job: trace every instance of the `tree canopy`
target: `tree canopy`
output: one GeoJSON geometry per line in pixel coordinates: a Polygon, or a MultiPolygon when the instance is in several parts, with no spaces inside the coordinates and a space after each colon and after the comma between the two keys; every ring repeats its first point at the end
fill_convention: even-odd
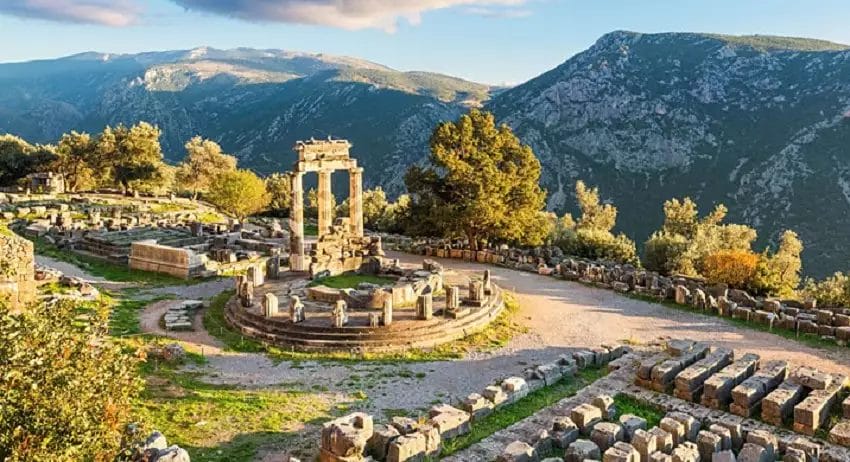
{"type": "Polygon", "coordinates": [[[266,208],[271,200],[267,192],[265,182],[250,170],[234,170],[222,173],[211,185],[207,195],[207,199],[225,212],[230,214],[241,220],[266,208]]]}
{"type": "Polygon", "coordinates": [[[430,164],[424,167],[414,166],[406,174],[405,181],[411,196],[410,212],[414,231],[423,234],[436,234],[448,237],[465,237],[473,248],[477,248],[482,241],[505,242],[529,245],[541,244],[547,233],[547,229],[541,229],[539,216],[545,201],[545,193],[539,186],[541,166],[530,147],[522,144],[507,125],[497,126],[493,115],[487,112],[473,110],[454,122],[444,122],[437,127],[430,140],[430,164]]]}
{"type": "Polygon", "coordinates": [[[97,142],[87,133],[80,133],[73,131],[62,135],[59,141],[56,150],[58,158],[51,167],[57,172],[62,174],[65,180],[67,190],[73,192],[79,189],[85,189],[94,185],[94,170],[92,166],[97,164],[97,142]]]}
{"type": "Polygon", "coordinates": [[[18,137],[6,134],[0,136],[0,186],[11,186],[29,174],[45,170],[56,159],[55,148],[49,145],[33,145],[18,137]]]}
{"type": "Polygon", "coordinates": [[[177,180],[180,187],[191,192],[194,199],[198,194],[207,192],[210,186],[218,176],[225,172],[236,170],[237,161],[235,157],[223,153],[221,148],[216,142],[195,136],[185,144],[186,156],[182,163],[177,168],[177,180]]]}
{"type": "Polygon", "coordinates": [[[141,122],[130,127],[120,124],[114,128],[107,126],[100,135],[97,142],[97,150],[103,170],[110,173],[114,182],[125,190],[137,190],[152,191],[165,185],[166,177],[163,170],[165,166],[159,139],[161,135],[160,129],[146,122],[141,122]]]}
{"type": "Polygon", "coordinates": [[[635,243],[624,234],[614,235],[612,231],[616,223],[617,209],[613,204],[602,204],[597,187],[588,187],[583,181],[577,180],[575,187],[575,196],[581,214],[577,222],[570,214],[566,214],[560,219],[554,220],[552,242],[569,254],[586,258],[611,260],[626,263],[639,264],[635,243]]]}

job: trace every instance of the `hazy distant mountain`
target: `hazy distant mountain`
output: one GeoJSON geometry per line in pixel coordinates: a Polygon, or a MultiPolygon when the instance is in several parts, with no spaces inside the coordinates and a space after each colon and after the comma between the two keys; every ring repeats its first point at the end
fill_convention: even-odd
{"type": "Polygon", "coordinates": [[[805,241],[808,272],[819,274],[850,267],[850,132],[850,53],[847,46],[815,40],[759,36],[739,37],[684,33],[648,34],[613,32],[558,67],[495,98],[489,106],[534,148],[544,165],[544,182],[550,192],[550,207],[560,209],[572,205],[571,188],[578,177],[600,186],[604,195],[620,207],[619,227],[642,242],[662,221],[661,202],[671,197],[692,196],[706,213],[714,202],[724,202],[730,209],[730,219],[756,226],[763,244],[787,227],[797,230],[805,241]]]}
{"type": "MultiPolygon", "coordinates": [[[[245,164],[265,173],[289,168],[295,155],[289,150],[296,139],[332,135],[352,139],[356,158],[366,167],[366,183],[400,192],[406,166],[427,156],[427,140],[437,122],[455,118],[469,106],[485,104],[532,146],[544,165],[543,181],[550,193],[549,205],[560,212],[573,209],[572,186],[578,177],[600,186],[604,195],[620,207],[619,228],[641,242],[662,222],[661,202],[671,197],[692,196],[706,212],[717,201],[728,205],[731,219],[756,226],[764,244],[785,228],[797,229],[805,242],[807,272],[819,275],[850,267],[850,93],[850,51],[843,45],[813,40],[762,36],[740,37],[688,33],[642,34],[615,31],[558,67],[513,89],[501,90],[439,74],[396,71],[378,64],[352,58],[254,49],[218,50],[210,49],[119,55],[88,53],[55,60],[0,65],[0,132],[14,132],[34,141],[48,142],[70,129],[98,130],[108,123],[148,120],[164,127],[167,158],[179,160],[185,140],[198,133],[217,140],[245,164]]],[[[339,192],[345,193],[344,178],[339,178],[339,192]]]]}
{"type": "Polygon", "coordinates": [[[242,164],[266,173],[290,168],[295,156],[290,150],[296,140],[330,135],[352,139],[355,154],[367,171],[367,184],[384,184],[398,191],[402,187],[401,174],[407,165],[427,155],[427,140],[433,127],[442,120],[455,118],[469,106],[480,105],[490,95],[488,86],[438,74],[423,72],[400,72],[369,61],[345,57],[272,50],[199,48],[192,50],[119,55],[85,53],[60,59],[0,65],[0,132],[13,132],[33,141],[50,142],[71,129],[97,131],[107,124],[145,120],[163,127],[163,144],[167,158],[175,162],[184,156],[183,143],[197,133],[216,140],[242,159],[242,164]]]}

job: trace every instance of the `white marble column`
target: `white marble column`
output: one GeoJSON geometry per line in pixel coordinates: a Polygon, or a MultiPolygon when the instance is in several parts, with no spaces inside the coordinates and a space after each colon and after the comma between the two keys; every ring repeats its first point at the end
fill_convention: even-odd
{"type": "Polygon", "coordinates": [[[349,170],[350,180],[349,203],[349,212],[351,232],[354,236],[362,237],[364,232],[363,215],[363,189],[362,185],[363,167],[356,167],[349,170]]]}
{"type": "Polygon", "coordinates": [[[304,223],[303,206],[304,202],[303,187],[303,172],[294,172],[290,174],[291,186],[291,203],[289,223],[290,239],[290,269],[293,271],[307,271],[304,247],[304,223]]]}
{"type": "Polygon", "coordinates": [[[332,170],[320,170],[318,173],[318,236],[320,239],[323,235],[328,234],[333,223],[333,199],[331,183],[332,170]]]}

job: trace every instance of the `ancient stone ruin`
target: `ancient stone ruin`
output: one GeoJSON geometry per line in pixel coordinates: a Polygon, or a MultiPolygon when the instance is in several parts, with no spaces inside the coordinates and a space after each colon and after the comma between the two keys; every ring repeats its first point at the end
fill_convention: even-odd
{"type": "Polygon", "coordinates": [[[299,142],[293,147],[298,156],[290,176],[292,200],[290,215],[290,267],[292,271],[308,271],[311,277],[324,274],[333,275],[349,271],[360,271],[362,267],[371,265],[374,273],[376,261],[373,257],[383,256],[379,238],[364,237],[362,201],[362,183],[363,169],[357,166],[357,161],[349,156],[350,143],[345,140],[312,140],[299,142]],[[304,210],[303,175],[309,172],[318,172],[318,238],[313,250],[308,257],[305,247],[304,228],[304,210]],[[349,217],[333,220],[333,196],[331,186],[331,174],[339,170],[347,170],[349,175],[349,217]]]}
{"type": "Polygon", "coordinates": [[[0,227],[0,272],[0,301],[9,304],[12,310],[19,310],[35,300],[36,294],[35,265],[34,260],[34,247],[32,243],[15,235],[3,227],[0,227]]]}

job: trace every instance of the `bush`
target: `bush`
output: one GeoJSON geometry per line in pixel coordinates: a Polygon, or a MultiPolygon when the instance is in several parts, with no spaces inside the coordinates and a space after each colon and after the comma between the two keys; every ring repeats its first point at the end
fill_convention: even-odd
{"type": "Polygon", "coordinates": [[[137,373],[138,359],[121,351],[108,337],[108,312],[91,312],[81,320],[79,309],[69,302],[41,303],[22,313],[15,313],[0,305],[0,428],[0,461],[47,461],[112,460],[119,453],[123,432],[131,418],[131,404],[141,391],[142,383],[137,373]]]}
{"type": "Polygon", "coordinates": [[[759,260],[759,256],[751,251],[735,250],[722,250],[708,255],[704,260],[703,265],[703,274],[709,283],[724,283],[736,288],[746,288],[750,286],[755,276],[759,260]]]}
{"type": "Polygon", "coordinates": [[[597,229],[579,229],[564,232],[557,244],[567,254],[590,259],[610,260],[622,263],[639,264],[635,245],[633,241],[623,234],[614,235],[609,232],[597,229]]]}
{"type": "Polygon", "coordinates": [[[225,172],[219,175],[211,185],[206,197],[208,201],[215,205],[225,212],[232,215],[241,220],[266,208],[270,202],[271,198],[267,191],[265,182],[249,170],[235,170],[225,172]]]}
{"type": "Polygon", "coordinates": [[[683,266],[682,257],[685,253],[689,244],[687,238],[680,234],[673,234],[662,231],[654,233],[646,243],[644,251],[644,264],[647,269],[665,274],[672,274],[680,272],[683,266]]]}
{"type": "Polygon", "coordinates": [[[812,279],[807,279],[800,293],[804,299],[816,299],[819,306],[830,307],[845,307],[850,306],[850,277],[846,274],[836,272],[832,276],[820,281],[816,281],[812,279]]]}

